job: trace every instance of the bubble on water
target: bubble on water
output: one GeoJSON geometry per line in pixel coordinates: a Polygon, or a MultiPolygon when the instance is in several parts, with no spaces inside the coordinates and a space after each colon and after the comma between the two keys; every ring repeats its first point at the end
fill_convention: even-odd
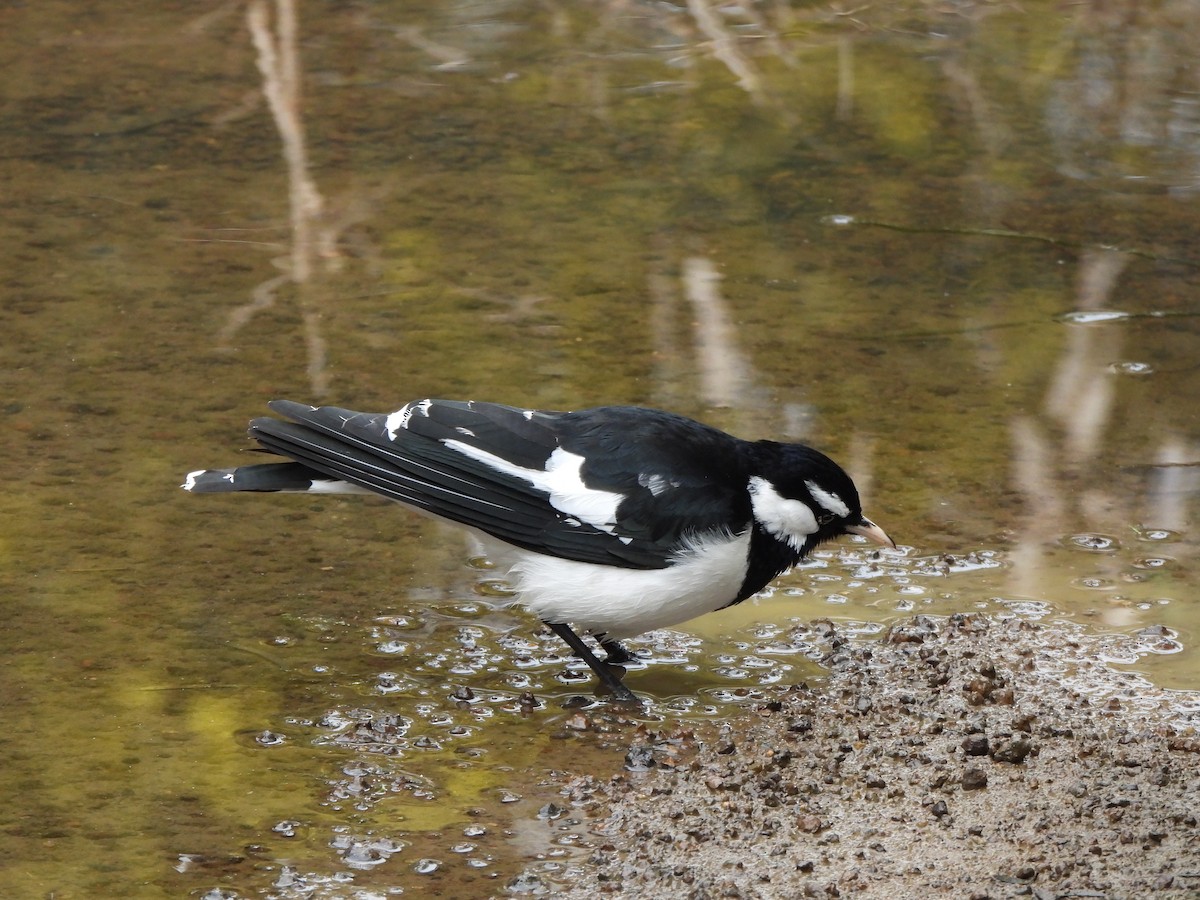
{"type": "Polygon", "coordinates": [[[1115,587],[1115,583],[1110,579],[1103,578],[1096,576],[1088,576],[1074,579],[1070,582],[1073,586],[1090,590],[1110,590],[1115,587]]]}
{"type": "Polygon", "coordinates": [[[733,666],[718,666],[712,671],[719,676],[734,679],[745,679],[749,677],[749,672],[745,669],[733,666]]]}
{"type": "Polygon", "coordinates": [[[1139,526],[1135,526],[1135,531],[1139,540],[1149,542],[1172,541],[1179,540],[1181,536],[1176,532],[1168,529],[1158,528],[1147,528],[1139,526]]]}
{"type": "Polygon", "coordinates": [[[793,571],[828,568],[829,564],[828,559],[814,554],[802,559],[793,565],[793,571]]]}
{"type": "Polygon", "coordinates": [[[1121,320],[1131,317],[1131,313],[1123,311],[1111,310],[1083,310],[1064,313],[1058,317],[1059,321],[1070,324],[1093,324],[1121,320]]]}
{"type": "Polygon", "coordinates": [[[821,218],[822,223],[838,227],[845,227],[850,226],[856,223],[856,216],[845,214],[831,214],[821,218]]]}
{"type": "Polygon", "coordinates": [[[1041,618],[1049,615],[1052,611],[1050,604],[1042,601],[996,598],[995,602],[1005,607],[1016,615],[1029,618],[1041,618]]]}
{"type": "Polygon", "coordinates": [[[1172,561],[1163,557],[1147,557],[1135,559],[1132,564],[1135,568],[1142,569],[1158,569],[1166,566],[1172,561]]]}
{"type": "Polygon", "coordinates": [[[1115,374],[1135,376],[1143,376],[1150,375],[1155,373],[1155,369],[1148,363],[1136,361],[1121,361],[1113,363],[1109,366],[1109,371],[1115,374]]]}
{"type": "Polygon", "coordinates": [[[347,834],[336,835],[329,843],[347,866],[357,869],[369,869],[384,863],[393,855],[403,849],[405,843],[388,838],[375,838],[369,837],[357,838],[347,834]]]}
{"type": "Polygon", "coordinates": [[[545,895],[550,893],[549,887],[535,874],[528,872],[522,872],[507,883],[504,889],[509,893],[519,895],[545,895]]]}
{"type": "Polygon", "coordinates": [[[780,640],[764,643],[756,647],[756,652],[763,654],[782,655],[790,655],[805,652],[806,648],[802,644],[784,640],[780,640]]]}
{"type": "Polygon", "coordinates": [[[271,830],[279,835],[290,838],[295,836],[298,828],[301,827],[301,823],[294,820],[281,820],[272,826],[271,830]]]}
{"type": "MultiPolygon", "coordinates": [[[[502,598],[506,599],[516,596],[510,585],[506,582],[498,580],[485,580],[478,582],[475,586],[475,591],[483,596],[491,598],[502,598]]],[[[473,610],[478,608],[473,606],[473,610]]]]}
{"type": "Polygon", "coordinates": [[[1061,542],[1068,547],[1089,552],[1110,552],[1118,550],[1120,546],[1116,538],[1106,535],[1095,533],[1083,533],[1066,536],[1061,542]]]}
{"type": "Polygon", "coordinates": [[[442,863],[436,859],[426,858],[422,858],[414,864],[413,869],[417,874],[426,875],[432,874],[438,871],[441,867],[442,863]]]}
{"type": "Polygon", "coordinates": [[[1139,651],[1152,654],[1167,655],[1178,653],[1182,651],[1183,645],[1178,639],[1178,633],[1170,627],[1160,624],[1147,625],[1139,630],[1137,634],[1139,651]]]}
{"type": "Polygon", "coordinates": [[[377,680],[375,689],[378,693],[387,694],[403,690],[406,685],[406,681],[397,674],[390,672],[381,672],[376,676],[377,680]]]}
{"type": "Polygon", "coordinates": [[[770,660],[755,656],[745,656],[742,661],[742,665],[748,668],[753,668],[762,669],[775,667],[776,663],[770,660]]]}

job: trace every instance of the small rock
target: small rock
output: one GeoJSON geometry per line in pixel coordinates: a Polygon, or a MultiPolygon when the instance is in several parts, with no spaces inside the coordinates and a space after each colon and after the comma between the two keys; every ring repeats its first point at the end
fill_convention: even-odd
{"type": "Polygon", "coordinates": [[[642,772],[647,771],[657,765],[650,747],[643,745],[633,745],[626,754],[624,767],[629,771],[642,772]]]}
{"type": "Polygon", "coordinates": [[[964,772],[962,778],[962,787],[964,791],[979,790],[987,787],[988,783],[988,777],[985,771],[977,767],[968,767],[964,772]]]}
{"type": "Polygon", "coordinates": [[[988,755],[989,749],[989,742],[986,735],[978,734],[974,735],[970,735],[962,741],[961,746],[967,756],[984,756],[988,755]]]}
{"type": "Polygon", "coordinates": [[[591,726],[591,722],[589,718],[580,712],[576,712],[564,721],[564,727],[576,731],[587,731],[591,726]]]}
{"type": "Polygon", "coordinates": [[[997,761],[1017,764],[1023,762],[1032,749],[1032,742],[1025,735],[1015,735],[998,739],[990,753],[991,757],[997,761]]]}
{"type": "Polygon", "coordinates": [[[801,817],[797,823],[797,827],[805,833],[814,834],[820,831],[823,825],[821,818],[818,816],[809,814],[801,817]]]}

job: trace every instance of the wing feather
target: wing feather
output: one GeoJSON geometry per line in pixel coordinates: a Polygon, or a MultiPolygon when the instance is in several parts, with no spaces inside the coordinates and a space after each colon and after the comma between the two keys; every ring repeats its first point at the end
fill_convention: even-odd
{"type": "Polygon", "coordinates": [[[605,530],[551,506],[549,492],[528,478],[497,468],[486,460],[454,448],[454,442],[465,443],[510,463],[514,470],[540,471],[561,441],[556,429],[564,414],[538,413],[490,404],[426,401],[389,415],[361,413],[334,407],[316,408],[288,401],[273,401],[270,408],[294,421],[260,418],[251,423],[250,433],[266,450],[295,459],[309,467],[428,512],[483,531],[517,547],[579,561],[638,568],[661,568],[672,564],[681,545],[677,540],[656,540],[622,532],[620,526],[605,530]]]}

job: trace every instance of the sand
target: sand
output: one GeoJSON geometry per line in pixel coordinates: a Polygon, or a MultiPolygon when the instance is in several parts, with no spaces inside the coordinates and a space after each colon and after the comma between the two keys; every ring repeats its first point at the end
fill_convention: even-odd
{"type": "MultiPolygon", "coordinates": [[[[733,898],[854,897],[1067,898],[1200,897],[1200,695],[1163,691],[1099,660],[1112,646],[1072,626],[974,616],[918,618],[892,628],[880,642],[846,641],[831,623],[818,623],[807,637],[824,651],[829,677],[816,684],[790,686],[737,720],[703,733],[683,729],[638,733],[629,746],[625,772],[612,778],[568,777],[563,800],[578,816],[588,816],[591,851],[562,897],[733,898]]],[[[508,886],[509,893],[540,893],[545,886],[529,873],[508,886]]],[[[1155,641],[1153,629],[1136,640],[1155,641]]]]}

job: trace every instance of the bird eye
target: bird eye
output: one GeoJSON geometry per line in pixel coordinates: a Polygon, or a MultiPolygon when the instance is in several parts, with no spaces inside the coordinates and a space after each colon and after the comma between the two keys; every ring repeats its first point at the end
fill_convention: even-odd
{"type": "Polygon", "coordinates": [[[817,518],[817,522],[819,526],[824,526],[832,523],[837,517],[831,513],[827,513],[817,518]]]}

